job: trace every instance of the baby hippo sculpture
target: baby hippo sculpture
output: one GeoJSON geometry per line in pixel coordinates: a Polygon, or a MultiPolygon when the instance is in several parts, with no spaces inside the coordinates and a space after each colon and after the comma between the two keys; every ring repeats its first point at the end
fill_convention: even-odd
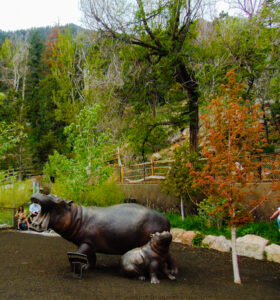
{"type": "MultiPolygon", "coordinates": [[[[77,254],[85,254],[89,260],[90,266],[94,266],[96,261],[96,253],[115,254],[123,254],[132,249],[138,247],[145,245],[149,240],[152,233],[166,231],[170,231],[170,224],[167,218],[153,210],[137,204],[121,204],[108,207],[98,207],[90,208],[77,205],[72,202],[55,196],[50,194],[48,195],[38,193],[31,195],[31,200],[35,200],[41,205],[41,209],[40,213],[30,226],[35,230],[43,231],[49,227],[66,239],[72,242],[78,246],[77,254]]],[[[174,261],[168,256],[170,264],[174,261]]],[[[172,270],[176,271],[176,267],[172,265],[172,270]]],[[[165,257],[169,253],[164,253],[165,257]]]]}
{"type": "Polygon", "coordinates": [[[145,280],[147,275],[150,275],[151,283],[156,284],[160,283],[157,275],[160,271],[164,274],[171,280],[177,279],[172,274],[177,274],[177,269],[172,271],[168,269],[169,265],[169,246],[172,240],[172,235],[167,231],[163,231],[165,232],[151,234],[151,238],[149,242],[142,247],[136,248],[129,251],[122,256],[120,264],[121,266],[121,272],[125,275],[132,277],[137,277],[142,280],[145,280]]]}

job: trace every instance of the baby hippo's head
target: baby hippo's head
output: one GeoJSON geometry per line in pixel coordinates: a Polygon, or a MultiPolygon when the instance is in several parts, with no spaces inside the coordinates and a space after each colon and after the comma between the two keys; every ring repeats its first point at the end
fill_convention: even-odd
{"type": "Polygon", "coordinates": [[[170,232],[168,231],[164,231],[160,233],[158,232],[151,234],[151,238],[150,242],[152,245],[156,245],[157,247],[164,248],[168,248],[172,240],[172,236],[170,232]]]}

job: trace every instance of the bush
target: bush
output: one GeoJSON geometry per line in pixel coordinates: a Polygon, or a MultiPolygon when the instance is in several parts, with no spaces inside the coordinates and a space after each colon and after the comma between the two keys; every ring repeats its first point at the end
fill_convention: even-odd
{"type": "MultiPolygon", "coordinates": [[[[201,235],[213,235],[217,236],[222,235],[229,239],[231,236],[231,232],[229,227],[224,225],[222,226],[217,226],[213,225],[214,223],[208,221],[203,217],[195,215],[191,215],[186,217],[183,222],[179,214],[164,213],[164,214],[169,220],[172,228],[181,228],[187,230],[199,231],[201,235]]],[[[268,239],[272,243],[280,244],[280,234],[278,228],[277,221],[266,223],[268,222],[257,222],[237,227],[237,236],[241,237],[247,234],[254,234],[262,237],[268,239]]],[[[196,245],[199,243],[199,237],[197,237],[197,241],[195,241],[196,245]]]]}
{"type": "Polygon", "coordinates": [[[115,182],[111,181],[107,181],[95,186],[95,188],[89,192],[84,201],[84,204],[90,206],[108,206],[117,204],[125,202],[124,201],[124,193],[122,187],[116,184],[115,182]]]}
{"type": "Polygon", "coordinates": [[[205,236],[200,233],[197,233],[194,238],[192,242],[192,245],[198,247],[200,247],[202,243],[202,241],[204,237],[205,236]]]}
{"type": "Polygon", "coordinates": [[[74,201],[76,203],[81,204],[87,206],[108,206],[116,204],[123,203],[124,201],[124,193],[122,188],[113,181],[105,181],[96,185],[88,187],[86,190],[81,190],[73,191],[72,189],[68,189],[66,185],[60,181],[56,181],[51,188],[51,193],[59,196],[59,197],[74,201]]]}
{"type": "Polygon", "coordinates": [[[1,186],[0,189],[0,206],[3,207],[17,207],[25,203],[29,203],[30,202],[30,198],[32,194],[32,184],[31,180],[25,180],[27,181],[15,182],[14,186],[12,185],[1,186]]]}

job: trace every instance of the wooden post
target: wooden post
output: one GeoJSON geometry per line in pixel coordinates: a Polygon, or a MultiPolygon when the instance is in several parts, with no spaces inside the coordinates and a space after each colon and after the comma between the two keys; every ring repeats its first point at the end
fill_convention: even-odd
{"type": "Polygon", "coordinates": [[[154,167],[154,161],[152,158],[151,162],[152,176],[156,175],[155,174],[155,173],[154,170],[155,172],[154,167]]]}
{"type": "Polygon", "coordinates": [[[120,180],[122,184],[124,181],[124,169],[122,165],[120,165],[120,180]]]}

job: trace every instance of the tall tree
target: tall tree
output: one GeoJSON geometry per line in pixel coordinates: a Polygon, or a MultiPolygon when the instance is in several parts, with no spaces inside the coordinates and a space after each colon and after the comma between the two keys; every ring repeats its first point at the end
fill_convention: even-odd
{"type": "Polygon", "coordinates": [[[177,82],[181,84],[186,93],[188,100],[188,107],[190,134],[190,145],[191,151],[197,151],[198,147],[197,139],[198,131],[198,107],[199,93],[194,70],[191,65],[192,53],[193,50],[192,43],[195,36],[195,22],[202,4],[202,0],[145,1],[137,0],[133,2],[128,0],[122,2],[111,0],[103,1],[81,0],[81,6],[87,23],[93,28],[100,30],[114,38],[136,46],[145,48],[147,52],[146,58],[148,62],[157,63],[164,57],[169,58],[165,68],[173,71],[177,82]]]}

